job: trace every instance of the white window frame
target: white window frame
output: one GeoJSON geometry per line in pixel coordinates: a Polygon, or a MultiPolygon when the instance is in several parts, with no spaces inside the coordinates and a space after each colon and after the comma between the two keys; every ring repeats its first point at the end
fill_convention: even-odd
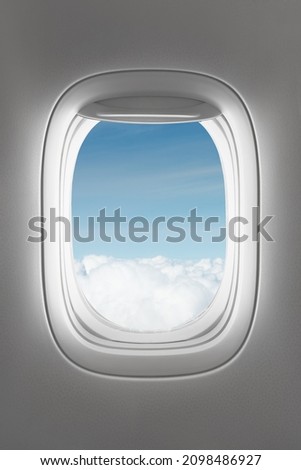
{"type": "MultiPolygon", "coordinates": [[[[239,350],[246,338],[251,325],[256,299],[259,244],[252,241],[252,228],[249,224],[241,228],[248,237],[247,241],[239,243],[227,239],[225,270],[221,285],[214,299],[205,312],[191,322],[167,332],[133,332],[120,328],[103,317],[93,309],[81,291],[75,276],[72,245],[64,242],[64,228],[60,227],[58,239],[55,243],[47,238],[42,245],[44,290],[49,320],[55,338],[59,346],[72,361],[85,368],[99,373],[128,376],[167,376],[197,373],[212,369],[225,363],[239,350]]],[[[246,108],[239,97],[227,86],[219,81],[203,75],[184,72],[162,71],[130,71],[98,75],[80,82],[67,91],[59,101],[51,117],[45,142],[42,183],[42,215],[48,220],[50,208],[55,208],[56,216],[71,218],[72,177],[79,149],[86,136],[98,121],[84,118],[78,114],[82,108],[98,100],[116,96],[153,96],[181,96],[201,100],[220,109],[221,115],[202,123],[212,138],[220,155],[224,177],[226,201],[226,219],[242,216],[251,221],[253,207],[259,207],[259,184],[256,145],[252,124],[246,108]]]]}

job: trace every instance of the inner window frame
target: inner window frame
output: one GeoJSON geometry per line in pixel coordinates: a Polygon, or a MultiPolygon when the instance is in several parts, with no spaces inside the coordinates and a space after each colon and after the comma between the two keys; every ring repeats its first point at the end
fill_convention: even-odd
{"type": "MultiPolygon", "coordinates": [[[[194,319],[187,323],[167,331],[141,332],[127,330],[105,318],[91,305],[80,288],[75,274],[72,244],[64,244],[64,231],[61,231],[62,258],[64,267],[64,276],[73,318],[73,322],[84,327],[86,331],[93,331],[97,337],[104,337],[109,340],[117,342],[136,343],[147,345],[154,343],[164,344],[177,342],[207,335],[226,312],[227,306],[231,293],[231,289],[235,289],[233,278],[236,245],[227,239],[226,245],[224,271],[223,278],[217,292],[212,301],[204,311],[194,319]]],[[[236,204],[237,198],[237,175],[233,151],[233,143],[229,142],[230,133],[226,134],[226,124],[222,116],[201,123],[207,130],[217,148],[221,163],[225,187],[226,226],[229,219],[237,214],[236,204]],[[210,134],[214,134],[214,139],[210,134]]],[[[76,115],[66,138],[66,147],[64,152],[61,178],[62,209],[60,215],[70,220],[72,219],[72,186],[73,174],[80,147],[89,133],[100,121],[84,118],[76,115]]]]}

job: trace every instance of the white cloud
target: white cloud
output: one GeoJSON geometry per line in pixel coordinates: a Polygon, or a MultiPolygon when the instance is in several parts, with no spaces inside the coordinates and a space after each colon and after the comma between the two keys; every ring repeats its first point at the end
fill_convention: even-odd
{"type": "Polygon", "coordinates": [[[135,331],[149,331],[168,330],[181,325],[196,317],[210,304],[216,293],[223,275],[223,261],[219,258],[213,260],[207,259],[202,259],[196,262],[172,260],[161,256],[152,258],[120,259],[104,256],[89,255],[80,262],[75,261],[77,279],[87,299],[94,308],[107,319],[124,328],[135,331]]]}

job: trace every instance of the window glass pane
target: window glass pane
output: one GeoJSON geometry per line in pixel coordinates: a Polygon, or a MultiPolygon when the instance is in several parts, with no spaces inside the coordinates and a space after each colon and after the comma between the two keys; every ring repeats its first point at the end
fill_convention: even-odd
{"type": "Polygon", "coordinates": [[[223,227],[225,227],[225,195],[223,175],[220,159],[213,141],[203,126],[198,123],[156,124],[128,124],[101,122],[94,127],[82,144],[75,167],[72,191],[73,247],[74,262],[78,284],[91,306],[101,315],[120,327],[133,331],[165,331],[181,326],[197,317],[208,308],[215,296],[222,279],[225,257],[225,244],[223,227]]]}

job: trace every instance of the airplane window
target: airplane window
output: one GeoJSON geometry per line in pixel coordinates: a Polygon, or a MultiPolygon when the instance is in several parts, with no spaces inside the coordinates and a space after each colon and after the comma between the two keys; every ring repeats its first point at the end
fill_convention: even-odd
{"type": "Polygon", "coordinates": [[[41,268],[45,303],[54,337],[67,357],[80,366],[98,373],[135,377],[162,377],[204,372],[224,364],[238,351],[249,332],[256,304],[259,244],[254,238],[257,210],[260,206],[259,177],[255,133],[245,103],[228,85],[204,75],[185,72],[140,70],[99,74],[81,81],[70,88],[58,102],[50,119],[44,145],[42,175],[42,213],[43,235],[41,268]]]}
{"type": "Polygon", "coordinates": [[[223,278],[226,248],[223,232],[225,225],[225,192],[223,171],[217,149],[207,130],[198,122],[168,124],[143,124],[99,122],[89,133],[82,144],[75,165],[72,188],[73,256],[77,282],[86,299],[95,312],[119,328],[135,332],[145,332],[168,331],[186,324],[197,318],[207,310],[215,297],[223,278]]]}

